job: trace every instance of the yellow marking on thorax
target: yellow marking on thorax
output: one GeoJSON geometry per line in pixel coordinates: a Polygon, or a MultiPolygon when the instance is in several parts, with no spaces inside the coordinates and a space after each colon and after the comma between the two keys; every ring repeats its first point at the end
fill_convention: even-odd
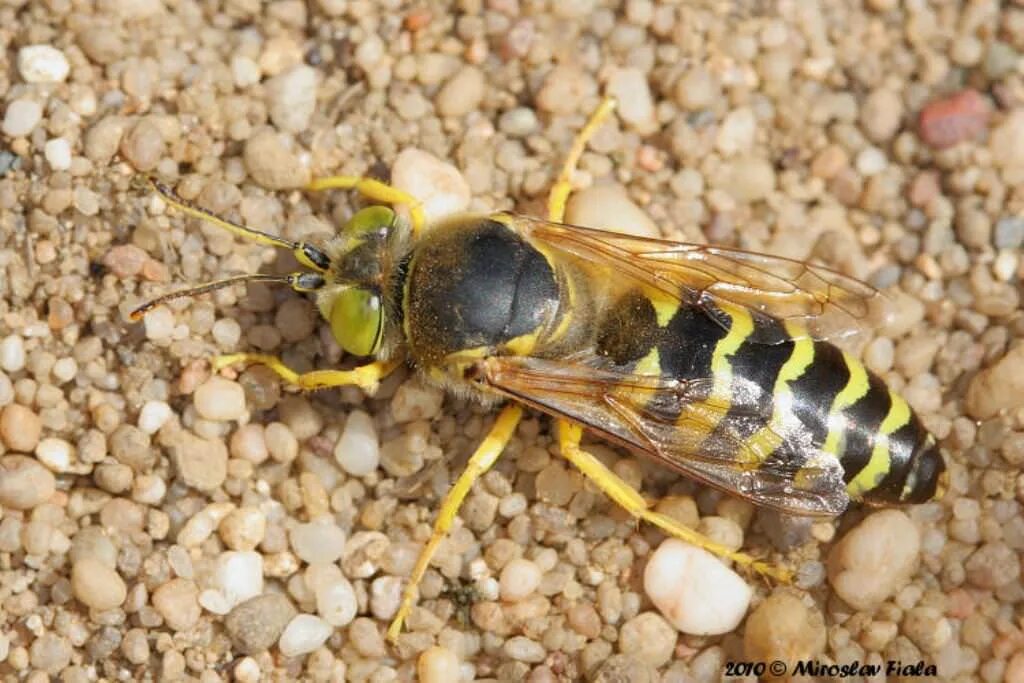
{"type": "Polygon", "coordinates": [[[788,384],[800,378],[812,364],[815,356],[814,344],[802,325],[788,320],[784,325],[788,334],[795,339],[793,352],[780,369],[772,392],[773,410],[772,416],[768,424],[748,439],[745,444],[758,462],[762,462],[782,445],[786,429],[786,423],[793,415],[793,393],[788,384]]]}
{"type": "Polygon", "coordinates": [[[841,412],[851,406],[867,394],[869,387],[868,375],[863,365],[844,350],[843,357],[848,369],[850,376],[846,385],[836,396],[829,411],[828,420],[828,433],[823,447],[824,451],[838,458],[842,455],[839,441],[846,426],[846,420],[841,412]]]}
{"type": "Polygon", "coordinates": [[[506,349],[516,355],[523,356],[530,355],[536,346],[539,335],[538,331],[534,331],[526,334],[521,335],[510,340],[504,344],[506,349]]]}
{"type": "Polygon", "coordinates": [[[889,436],[907,424],[911,418],[911,411],[905,400],[890,390],[891,405],[888,413],[883,421],[875,438],[875,445],[868,463],[847,485],[847,491],[851,498],[860,498],[866,492],[876,487],[889,472],[891,468],[891,456],[889,440],[889,436]]]}

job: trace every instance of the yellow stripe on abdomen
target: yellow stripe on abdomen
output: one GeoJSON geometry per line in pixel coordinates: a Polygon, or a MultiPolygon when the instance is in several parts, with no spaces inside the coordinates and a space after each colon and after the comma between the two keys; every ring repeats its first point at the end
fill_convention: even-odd
{"type": "Polygon", "coordinates": [[[731,358],[754,331],[754,319],[746,308],[729,304],[721,304],[720,309],[729,316],[731,322],[728,332],[716,345],[711,360],[711,372],[713,385],[707,399],[696,401],[684,407],[677,421],[679,425],[685,429],[697,440],[712,433],[727,413],[732,401],[733,368],[731,362],[731,358]]]}
{"type": "Polygon", "coordinates": [[[763,462],[782,445],[786,432],[786,421],[793,419],[793,404],[794,396],[789,384],[802,376],[812,364],[815,356],[814,343],[802,325],[788,320],[785,325],[787,334],[794,338],[792,354],[780,369],[772,392],[773,412],[769,423],[744,442],[747,449],[754,454],[759,462],[763,462]]]}
{"type": "Polygon", "coordinates": [[[866,492],[876,487],[889,472],[891,463],[889,436],[910,422],[911,418],[910,408],[904,399],[890,390],[891,406],[875,437],[875,443],[869,461],[864,467],[847,485],[847,491],[851,498],[858,499],[866,492]]]}
{"type": "Polygon", "coordinates": [[[844,351],[843,358],[849,372],[849,380],[845,386],[834,399],[828,415],[828,432],[822,450],[840,459],[842,455],[842,447],[841,440],[847,427],[847,421],[843,411],[853,405],[867,394],[869,389],[869,381],[866,369],[859,361],[844,351]]]}

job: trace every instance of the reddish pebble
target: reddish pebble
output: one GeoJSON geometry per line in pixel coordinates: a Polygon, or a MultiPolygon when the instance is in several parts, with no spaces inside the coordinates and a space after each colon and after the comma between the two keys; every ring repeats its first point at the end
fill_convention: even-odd
{"type": "Polygon", "coordinates": [[[167,267],[161,262],[151,258],[148,258],[143,265],[141,271],[142,276],[145,280],[155,282],[167,282],[171,278],[167,267]]]}
{"type": "Polygon", "coordinates": [[[923,141],[931,147],[940,149],[949,147],[973,138],[986,128],[990,114],[989,105],[982,95],[974,90],[966,90],[947,98],[930,102],[921,112],[919,118],[919,132],[923,141]]]}
{"type": "Polygon", "coordinates": [[[404,21],[404,25],[407,31],[416,32],[426,27],[430,22],[432,17],[430,11],[425,9],[416,9],[407,14],[404,21]]]}
{"type": "Polygon", "coordinates": [[[140,273],[144,265],[150,258],[141,248],[127,244],[113,247],[108,251],[103,260],[103,264],[109,268],[119,278],[133,277],[140,273]]]}
{"type": "Polygon", "coordinates": [[[912,206],[923,209],[929,205],[935,198],[941,194],[940,178],[938,172],[931,170],[919,172],[912,181],[908,189],[908,199],[912,206]]]}

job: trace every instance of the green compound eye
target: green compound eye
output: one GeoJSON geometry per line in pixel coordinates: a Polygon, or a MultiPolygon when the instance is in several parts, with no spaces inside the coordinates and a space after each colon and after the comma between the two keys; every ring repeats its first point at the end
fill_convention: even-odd
{"type": "Polygon", "coordinates": [[[384,206],[370,206],[360,210],[351,217],[345,226],[344,231],[351,236],[355,237],[367,232],[371,232],[390,225],[394,222],[395,213],[391,208],[384,206]]]}
{"type": "Polygon", "coordinates": [[[353,287],[344,290],[338,294],[331,309],[330,322],[333,335],[340,345],[346,352],[359,356],[372,356],[380,349],[383,321],[383,313],[379,295],[369,290],[353,287]]]}

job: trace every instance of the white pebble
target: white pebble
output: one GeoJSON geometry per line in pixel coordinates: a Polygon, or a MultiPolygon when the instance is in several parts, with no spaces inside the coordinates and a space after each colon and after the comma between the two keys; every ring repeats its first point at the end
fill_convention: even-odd
{"type": "Polygon", "coordinates": [[[57,360],[54,364],[52,370],[52,374],[59,384],[63,384],[68,382],[76,376],[78,371],[78,366],[76,361],[70,357],[65,357],[57,360]]]}
{"type": "Polygon", "coordinates": [[[0,367],[6,372],[16,372],[20,370],[24,367],[26,360],[26,355],[22,338],[17,335],[9,335],[0,342],[0,367]]]}
{"type": "Polygon", "coordinates": [[[471,198],[469,185],[456,167],[420,149],[410,148],[401,152],[395,160],[392,169],[392,184],[397,188],[405,191],[420,201],[428,223],[466,210],[471,198]]]}
{"type": "Polygon", "coordinates": [[[2,132],[9,137],[17,137],[26,136],[32,132],[41,119],[42,115],[42,106],[37,102],[25,99],[20,99],[12,102],[8,105],[2,124],[2,132]]]}
{"type": "Polygon", "coordinates": [[[57,473],[64,473],[70,471],[73,451],[72,445],[63,439],[51,437],[41,440],[35,450],[36,458],[50,470],[57,473]]]}
{"type": "Polygon", "coordinates": [[[917,565],[921,542],[919,530],[904,512],[897,510],[884,510],[872,514],[844,536],[831,550],[828,561],[828,578],[836,593],[854,608],[861,610],[869,610],[880,604],[904,585],[917,565]]]}
{"type": "Polygon", "coordinates": [[[345,626],[353,620],[358,610],[358,604],[355,592],[349,580],[342,576],[331,582],[322,582],[315,591],[317,610],[318,614],[329,624],[335,627],[345,626]]]}
{"type": "Polygon", "coordinates": [[[167,307],[159,306],[158,307],[146,313],[143,319],[145,331],[147,339],[156,342],[165,342],[169,341],[174,331],[175,323],[173,314],[167,307]]]}
{"type": "Polygon", "coordinates": [[[49,45],[42,44],[23,47],[19,50],[17,59],[19,73],[27,83],[56,83],[64,81],[70,72],[70,65],[64,54],[59,50],[49,45]]]}
{"type": "Polygon", "coordinates": [[[503,600],[514,602],[522,600],[531,595],[537,588],[541,582],[542,574],[540,568],[533,562],[527,559],[517,558],[508,562],[502,570],[500,578],[500,595],[503,600]]]}
{"type": "Polygon", "coordinates": [[[341,468],[350,475],[361,477],[369,474],[376,470],[380,461],[380,447],[378,435],[372,418],[365,412],[358,410],[353,410],[347,418],[344,430],[334,449],[334,457],[341,468]]]}
{"type": "Polygon", "coordinates": [[[214,339],[221,348],[228,349],[233,349],[237,344],[241,335],[241,328],[237,321],[230,318],[221,318],[216,321],[213,326],[211,332],[214,339]]]}
{"type": "Polygon", "coordinates": [[[638,68],[614,68],[608,82],[608,94],[616,98],[618,105],[618,112],[622,120],[642,135],[653,133],[658,127],[654,102],[648,83],[646,73],[638,68]]]}
{"type": "Polygon", "coordinates": [[[638,205],[634,203],[622,186],[611,184],[602,184],[581,190],[573,194],[567,206],[566,215],[566,223],[644,237],[660,237],[660,232],[657,226],[638,205]]]}
{"type": "Polygon", "coordinates": [[[644,590],[653,603],[667,620],[679,631],[693,635],[716,635],[730,632],[736,628],[746,614],[753,592],[742,578],[711,553],[676,539],[666,539],[652,555],[644,572],[644,590]]]}
{"type": "Polygon", "coordinates": [[[248,57],[237,55],[232,58],[230,66],[235,85],[239,88],[245,88],[254,85],[260,81],[261,75],[259,66],[255,61],[248,57]]]}
{"type": "Polygon", "coordinates": [[[207,611],[218,615],[227,615],[233,607],[222,593],[216,590],[209,589],[201,592],[198,599],[199,604],[207,611]]]}
{"type": "Polygon", "coordinates": [[[371,612],[377,619],[390,620],[397,611],[400,603],[402,588],[402,580],[394,576],[382,576],[372,581],[370,589],[370,602],[371,612]]]}
{"type": "Polygon", "coordinates": [[[285,132],[296,133],[305,131],[316,108],[317,88],[317,71],[306,65],[299,65],[271,79],[266,84],[267,103],[271,119],[276,126],[285,132]]]}
{"type": "Polygon", "coordinates": [[[217,376],[212,376],[196,389],[194,396],[195,407],[198,414],[205,419],[215,421],[237,420],[246,414],[245,397],[243,388],[236,382],[217,376]]]}
{"type": "Polygon", "coordinates": [[[718,131],[716,138],[716,148],[725,155],[731,155],[741,152],[749,152],[755,140],[757,129],[757,122],[753,111],[745,106],[731,111],[727,114],[718,131]]]}
{"type": "Polygon", "coordinates": [[[230,608],[262,593],[263,589],[263,559],[259,552],[252,551],[229,551],[222,554],[217,558],[215,574],[213,579],[214,587],[224,596],[230,608]]]}
{"type": "Polygon", "coordinates": [[[860,151],[857,156],[855,163],[857,171],[863,176],[868,177],[878,174],[887,167],[888,162],[884,152],[877,147],[869,146],[860,151]]]}
{"type": "Polygon", "coordinates": [[[308,523],[298,524],[291,529],[290,536],[291,547],[299,558],[310,564],[321,564],[332,563],[338,560],[344,552],[346,537],[345,533],[330,517],[324,517],[308,523]]]}
{"type": "Polygon", "coordinates": [[[145,433],[152,435],[159,431],[172,415],[172,409],[166,402],[152,400],[146,402],[140,411],[137,423],[138,428],[145,433]]]}
{"type": "Polygon", "coordinates": [[[238,661],[233,670],[235,679],[241,683],[259,683],[261,671],[259,665],[254,658],[247,656],[238,661]]]}
{"type": "Polygon", "coordinates": [[[66,170],[70,168],[72,159],[70,142],[65,138],[54,138],[47,141],[44,146],[44,155],[51,168],[56,171],[66,170]]]}
{"type": "Polygon", "coordinates": [[[314,651],[326,642],[332,632],[332,627],[320,618],[310,614],[299,614],[291,620],[280,637],[278,644],[281,654],[287,657],[294,657],[314,651]]]}

